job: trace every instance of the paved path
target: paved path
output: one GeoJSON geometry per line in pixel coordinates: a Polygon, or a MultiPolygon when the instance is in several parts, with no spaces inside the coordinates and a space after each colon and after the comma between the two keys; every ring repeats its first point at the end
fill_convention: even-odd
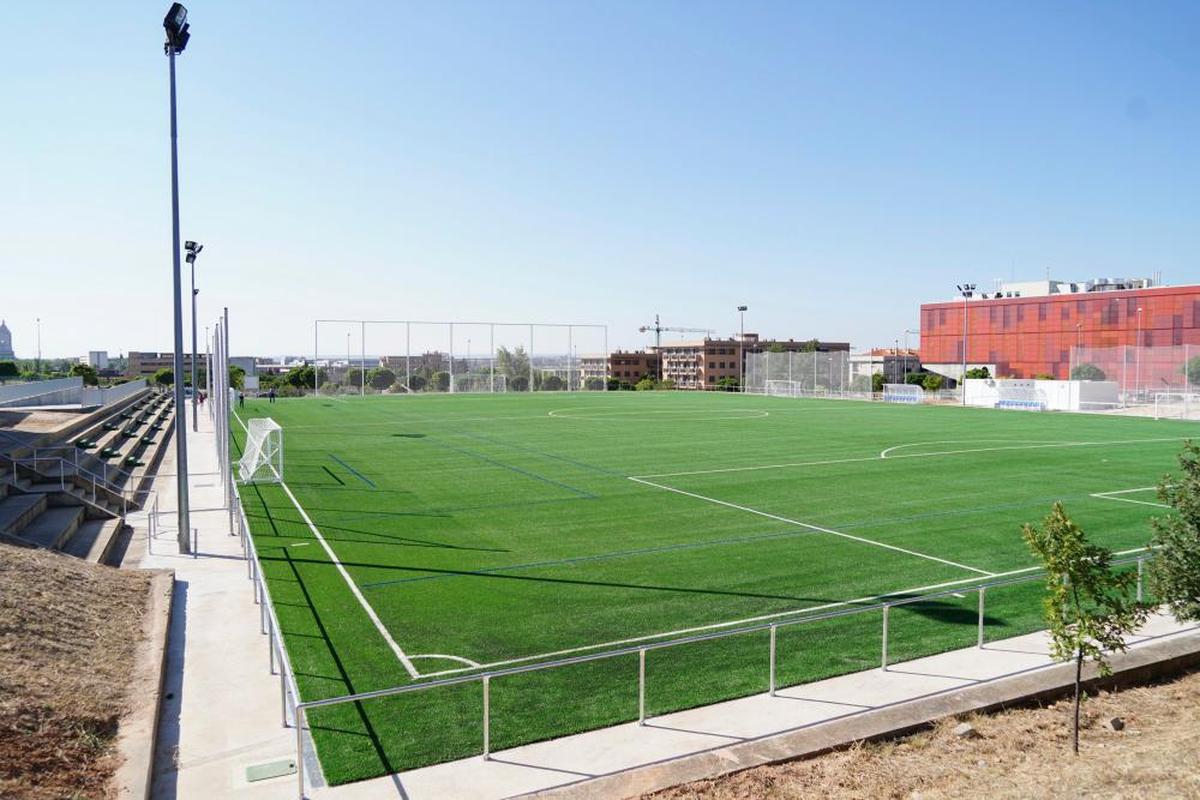
{"type": "MultiPolygon", "coordinates": [[[[1049,660],[1046,635],[1039,632],[973,647],[781,690],[772,698],[765,694],[648,719],[645,727],[632,723],[495,753],[490,761],[475,757],[335,788],[311,788],[308,797],[337,800],[376,798],[487,800],[549,790],[579,797],[615,797],[662,785],[665,780],[687,780],[784,757],[822,742],[839,743],[871,734],[868,719],[888,731],[987,703],[987,698],[1035,690],[1065,668],[1049,660]]],[[[166,691],[155,770],[154,798],[228,797],[269,800],[296,796],[296,776],[247,783],[244,772],[248,766],[294,758],[294,731],[281,726],[279,679],[268,672],[267,649],[237,538],[229,535],[229,516],[222,506],[211,423],[202,412],[200,432],[189,437],[192,503],[193,515],[199,543],[197,558],[179,555],[174,544],[174,445],[156,482],[162,510],[162,530],[141,566],[174,568],[178,580],[169,647],[166,691]]],[[[1200,650],[1200,633],[1158,615],[1135,638],[1131,653],[1142,650],[1147,658],[1165,643],[1200,650]]]]}

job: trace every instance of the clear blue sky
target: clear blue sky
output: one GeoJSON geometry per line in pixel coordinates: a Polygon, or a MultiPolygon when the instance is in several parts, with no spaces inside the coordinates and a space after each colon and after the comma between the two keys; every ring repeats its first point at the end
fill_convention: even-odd
{"type": "MultiPolygon", "coordinates": [[[[310,350],[315,316],[607,322],[613,346],[643,344],[636,328],[660,312],[667,324],[736,330],[736,304],[748,303],[747,328],[769,335],[849,340],[857,347],[888,344],[917,324],[920,301],[949,297],[956,282],[1004,277],[1145,275],[1161,270],[1169,283],[1200,281],[1200,3],[654,2],[329,3],[192,0],[192,43],[179,61],[183,234],[207,244],[201,259],[201,320],[229,305],[236,353],[273,354],[310,350]]],[[[169,349],[171,341],[167,65],[161,49],[164,2],[0,3],[0,312],[13,330],[19,356],[33,353],[33,317],[42,316],[44,353],[69,356],[88,350],[169,349]]]]}

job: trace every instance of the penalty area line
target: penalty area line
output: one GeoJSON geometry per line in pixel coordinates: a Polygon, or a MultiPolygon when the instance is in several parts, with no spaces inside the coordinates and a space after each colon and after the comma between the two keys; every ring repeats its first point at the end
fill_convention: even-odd
{"type": "Polygon", "coordinates": [[[761,516],[766,518],[818,532],[832,535],[917,557],[994,578],[994,573],[930,555],[823,527],[710,497],[669,486],[652,482],[638,477],[630,477],[629,480],[642,484],[718,505],[761,516]]]}

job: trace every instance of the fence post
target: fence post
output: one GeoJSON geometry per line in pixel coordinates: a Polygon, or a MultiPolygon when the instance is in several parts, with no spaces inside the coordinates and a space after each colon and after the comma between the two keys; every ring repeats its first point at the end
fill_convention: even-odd
{"type": "Polygon", "coordinates": [[[273,621],[268,614],[267,620],[269,645],[269,674],[273,675],[276,674],[275,665],[275,631],[273,621]]]}
{"type": "Polygon", "coordinates": [[[986,587],[980,586],[978,596],[978,626],[977,647],[982,649],[984,644],[985,606],[985,597],[986,587]]]}
{"type": "Polygon", "coordinates": [[[774,697],[776,693],[776,636],[777,626],[773,625],[770,628],[769,659],[769,696],[774,697]]]}
{"type": "Polygon", "coordinates": [[[484,675],[482,679],[483,685],[483,759],[486,761],[490,760],[490,676],[484,675]]]}
{"type": "Polygon", "coordinates": [[[289,727],[287,709],[287,683],[285,671],[283,668],[282,646],[281,638],[279,642],[280,652],[279,656],[280,666],[279,673],[280,679],[282,727],[289,727]]]}
{"type": "Polygon", "coordinates": [[[890,605],[885,603],[883,607],[882,626],[882,641],[881,670],[886,671],[888,666],[888,645],[889,615],[890,605]]]}
{"type": "Polygon", "coordinates": [[[304,717],[305,711],[302,706],[298,706],[295,710],[296,734],[296,769],[298,785],[298,796],[299,800],[304,800],[304,780],[303,745],[304,717]]]}
{"type": "Polygon", "coordinates": [[[1144,563],[1143,559],[1139,557],[1137,561],[1137,572],[1136,595],[1137,602],[1141,602],[1143,599],[1143,567],[1144,563]]]}
{"type": "Polygon", "coordinates": [[[643,648],[639,650],[639,674],[638,697],[639,707],[638,722],[639,726],[643,726],[645,722],[645,666],[646,650],[643,648]]]}

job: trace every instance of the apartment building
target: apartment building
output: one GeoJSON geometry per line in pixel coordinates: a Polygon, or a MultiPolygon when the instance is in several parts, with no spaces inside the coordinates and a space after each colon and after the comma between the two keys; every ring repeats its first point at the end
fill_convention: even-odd
{"type": "Polygon", "coordinates": [[[814,349],[818,352],[849,351],[849,343],[814,340],[765,340],[753,333],[746,333],[743,338],[709,339],[664,344],[661,349],[664,379],[673,381],[677,388],[711,390],[719,388],[723,379],[730,378],[741,382],[744,361],[747,354],[762,352],[806,352],[814,349]]]}
{"type": "Polygon", "coordinates": [[[651,351],[616,351],[608,356],[608,376],[626,383],[634,384],[643,377],[657,378],[660,358],[658,353],[651,351]]]}

